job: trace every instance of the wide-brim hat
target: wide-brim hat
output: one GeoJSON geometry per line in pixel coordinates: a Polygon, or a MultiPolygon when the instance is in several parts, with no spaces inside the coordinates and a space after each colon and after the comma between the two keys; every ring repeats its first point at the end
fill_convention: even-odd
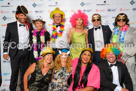
{"type": "Polygon", "coordinates": [[[15,13],[15,17],[18,18],[16,16],[17,14],[21,14],[21,13],[25,15],[29,14],[28,13],[28,11],[26,7],[22,5],[20,6],[18,6],[15,13]]]}
{"type": "Polygon", "coordinates": [[[43,24],[47,23],[41,19],[34,19],[36,20],[32,20],[32,21],[34,25],[36,21],[39,21],[43,23],[43,24]]]}
{"type": "Polygon", "coordinates": [[[55,54],[55,53],[51,47],[44,47],[41,52],[41,56],[43,57],[47,54],[55,54]]]}
{"type": "Polygon", "coordinates": [[[63,14],[62,15],[63,20],[65,17],[65,15],[63,11],[62,11],[57,7],[58,8],[54,8],[56,9],[50,13],[51,20],[52,18],[53,20],[53,15],[57,13],[63,14]]]}

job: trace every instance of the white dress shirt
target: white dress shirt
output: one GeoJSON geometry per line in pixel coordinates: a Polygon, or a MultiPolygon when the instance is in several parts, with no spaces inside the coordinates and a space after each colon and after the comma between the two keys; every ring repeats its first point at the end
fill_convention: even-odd
{"type": "MultiPolygon", "coordinates": [[[[122,88],[120,85],[119,80],[119,75],[117,66],[113,66],[111,67],[113,78],[113,82],[112,83],[117,85],[117,87],[113,90],[116,91],[121,91],[121,87],[122,88]]],[[[109,65],[112,63],[108,62],[109,65]]],[[[115,61],[115,63],[116,63],[116,62],[115,61]]]]}
{"type": "Polygon", "coordinates": [[[28,26],[24,26],[26,27],[22,26],[19,26],[20,23],[21,25],[21,23],[17,21],[18,34],[19,38],[19,43],[17,47],[19,48],[17,49],[25,49],[29,47],[29,30],[28,26]],[[27,29],[25,28],[27,27],[27,29]]]}
{"type": "Polygon", "coordinates": [[[100,25],[100,29],[95,30],[96,27],[94,27],[94,39],[95,47],[95,51],[101,51],[104,46],[104,40],[102,28],[100,25]]]}
{"type": "MultiPolygon", "coordinates": [[[[51,40],[50,42],[50,46],[53,48],[69,48],[68,39],[68,35],[70,28],[70,26],[66,24],[65,23],[63,34],[62,32],[62,36],[57,38],[56,41],[52,42],[51,40]]],[[[50,34],[51,37],[52,35],[52,31],[53,33],[52,29],[53,30],[51,26],[50,28],[49,26],[48,31],[50,34]]],[[[61,27],[57,27],[57,32],[59,32],[60,28],[61,27]]]]}

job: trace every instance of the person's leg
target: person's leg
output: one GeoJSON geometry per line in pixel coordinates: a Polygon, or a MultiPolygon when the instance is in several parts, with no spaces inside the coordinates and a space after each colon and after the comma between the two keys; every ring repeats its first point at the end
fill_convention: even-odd
{"type": "Polygon", "coordinates": [[[20,75],[21,73],[20,77],[21,75],[20,80],[20,87],[21,91],[24,91],[24,87],[23,82],[24,75],[29,65],[29,59],[30,55],[29,57],[30,53],[30,52],[26,50],[22,52],[22,56],[20,62],[21,62],[20,65],[20,75]]]}
{"type": "Polygon", "coordinates": [[[94,52],[94,62],[97,66],[102,60],[102,58],[100,56],[100,52],[94,52]]]}
{"type": "Polygon", "coordinates": [[[18,79],[19,68],[20,62],[19,60],[21,59],[17,58],[12,59],[11,57],[11,74],[10,87],[9,86],[10,91],[16,91],[16,90],[18,79]]]}

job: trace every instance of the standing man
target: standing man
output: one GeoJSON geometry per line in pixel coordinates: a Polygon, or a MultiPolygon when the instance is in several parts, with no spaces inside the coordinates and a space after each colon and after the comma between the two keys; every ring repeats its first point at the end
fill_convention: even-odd
{"type": "Polygon", "coordinates": [[[88,42],[90,46],[90,48],[91,46],[94,52],[94,62],[97,66],[99,62],[100,63],[102,60],[100,57],[100,52],[104,46],[105,44],[110,43],[110,39],[112,34],[112,32],[109,26],[105,26],[101,25],[101,15],[97,14],[93,14],[92,18],[93,28],[89,29],[88,32],[88,42]]]}
{"type": "Polygon", "coordinates": [[[53,23],[51,28],[49,28],[49,30],[51,37],[51,41],[50,46],[52,47],[55,52],[54,58],[59,54],[59,50],[61,50],[65,48],[66,49],[68,49],[69,46],[68,41],[68,33],[70,29],[71,28],[67,25],[66,25],[64,20],[65,16],[64,12],[59,9],[60,8],[55,8],[55,10],[50,13],[50,16],[52,20],[53,18],[53,23]]]}
{"type": "Polygon", "coordinates": [[[11,68],[11,73],[10,88],[9,86],[10,91],[16,91],[17,84],[18,80],[18,76],[19,70],[20,68],[21,78],[21,83],[20,87],[21,91],[24,91],[23,84],[23,77],[25,72],[28,67],[29,61],[29,53],[30,43],[32,39],[30,37],[31,32],[32,28],[32,24],[31,26],[27,21],[26,23],[26,17],[27,19],[26,15],[28,14],[28,10],[22,5],[20,6],[18,6],[16,11],[15,16],[17,20],[17,21],[7,24],[7,28],[6,30],[4,44],[3,43],[4,51],[3,49],[4,54],[3,56],[5,60],[9,60],[8,59],[10,56],[11,68]],[[9,54],[8,52],[9,50],[9,54]]]}

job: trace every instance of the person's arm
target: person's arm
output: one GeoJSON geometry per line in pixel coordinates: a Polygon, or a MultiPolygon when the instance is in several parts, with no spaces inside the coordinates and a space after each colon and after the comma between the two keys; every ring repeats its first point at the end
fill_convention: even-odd
{"type": "Polygon", "coordinates": [[[89,47],[88,44],[88,32],[89,31],[85,30],[86,34],[86,47],[88,48],[89,47]]]}
{"type": "Polygon", "coordinates": [[[125,72],[123,76],[124,78],[124,84],[125,86],[129,91],[133,91],[133,84],[129,73],[127,68],[125,64],[123,65],[124,67],[124,72],[125,72]]]}
{"type": "Polygon", "coordinates": [[[76,91],[95,91],[95,88],[93,87],[86,87],[84,88],[76,91]]]}
{"type": "Polygon", "coordinates": [[[100,85],[103,87],[108,88],[113,90],[118,86],[112,83],[112,82],[107,79],[104,68],[104,65],[100,64],[98,64],[98,66],[100,70],[100,78],[101,76],[100,80],[101,78],[100,85]]]}
{"type": "Polygon", "coordinates": [[[32,63],[34,64],[31,64],[27,70],[24,75],[24,91],[29,91],[28,86],[28,76],[34,72],[35,70],[36,63],[32,63]]]}
{"type": "Polygon", "coordinates": [[[6,60],[8,60],[8,50],[10,38],[10,34],[11,36],[10,31],[9,24],[7,24],[6,33],[5,34],[5,38],[3,44],[3,58],[6,60]]]}
{"type": "Polygon", "coordinates": [[[46,39],[45,37],[46,42],[46,46],[49,47],[50,47],[50,35],[48,31],[46,30],[44,31],[46,31],[45,35],[46,39]]]}
{"type": "Polygon", "coordinates": [[[72,35],[72,31],[73,29],[72,27],[69,31],[68,38],[68,42],[70,45],[72,35]]]}

